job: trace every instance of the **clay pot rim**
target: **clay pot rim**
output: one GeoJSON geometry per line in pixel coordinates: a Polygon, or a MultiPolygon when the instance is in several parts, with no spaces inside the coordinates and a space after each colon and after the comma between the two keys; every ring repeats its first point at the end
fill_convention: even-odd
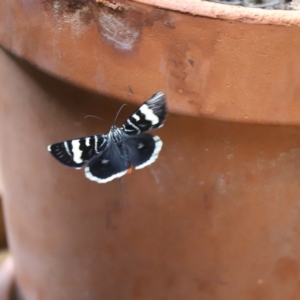
{"type": "Polygon", "coordinates": [[[300,26],[300,12],[297,10],[268,10],[257,8],[244,7],[224,4],[215,3],[199,0],[133,0],[133,1],[158,7],[190,14],[213,18],[236,21],[240,21],[245,23],[260,24],[268,24],[289,26],[292,25],[296,25],[300,26]]]}

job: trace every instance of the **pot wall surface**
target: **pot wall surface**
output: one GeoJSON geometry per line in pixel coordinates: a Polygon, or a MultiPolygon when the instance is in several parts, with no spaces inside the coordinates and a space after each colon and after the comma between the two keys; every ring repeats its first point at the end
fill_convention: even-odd
{"type": "MultiPolygon", "coordinates": [[[[276,18],[267,18],[268,12],[253,14],[253,9],[249,9],[249,16],[247,20],[247,8],[237,9],[243,17],[229,20],[221,20],[187,14],[125,0],[121,6],[112,8],[90,0],[80,1],[63,0],[27,1],[13,0],[0,2],[0,43],[18,55],[23,57],[49,72],[80,85],[107,95],[137,104],[144,98],[158,90],[164,90],[169,98],[169,106],[171,111],[182,114],[231,121],[258,123],[299,125],[300,106],[298,101],[300,68],[298,53],[300,46],[300,17],[293,12],[278,13],[276,18]],[[249,24],[244,21],[260,23],[264,20],[274,21],[274,25],[249,24]]],[[[208,5],[211,15],[226,17],[227,6],[210,3],[194,5],[194,9],[208,5]]],[[[166,5],[166,0],[159,3],[166,5]]]]}
{"type": "Polygon", "coordinates": [[[0,44],[10,51],[0,51],[0,161],[3,184],[4,209],[10,247],[15,263],[16,280],[25,300],[140,299],[196,300],[299,299],[299,248],[300,136],[299,125],[298,79],[300,70],[298,62],[299,30],[297,26],[259,25],[194,16],[129,2],[119,10],[87,1],[12,1],[0,2],[0,44]],[[100,185],[85,179],[83,172],[67,169],[56,162],[45,150],[48,144],[64,140],[109,131],[109,125],[98,120],[83,118],[90,113],[112,122],[122,102],[132,102],[120,113],[118,125],[141,103],[158,89],[166,92],[171,113],[164,127],[156,132],[165,143],[158,161],[153,165],[107,184],[100,185]],[[8,52],[12,52],[24,58],[18,58],[8,52]]]}
{"type": "MultiPolygon", "coordinates": [[[[108,131],[108,125],[98,120],[84,119],[89,112],[112,121],[121,103],[111,98],[106,98],[70,85],[37,71],[26,63],[1,51],[1,81],[5,87],[1,92],[0,129],[1,161],[4,190],[4,205],[10,246],[15,262],[18,282],[25,299],[75,299],[231,299],[297,299],[299,288],[297,278],[299,274],[299,206],[300,132],[297,127],[291,127],[236,124],[189,117],[170,115],[164,128],[157,132],[164,142],[164,147],[158,161],[149,167],[109,183],[101,185],[88,181],[82,172],[65,168],[56,162],[46,151],[46,145],[60,140],[108,131]]],[[[130,106],[122,111],[120,120],[126,117],[134,108],[130,106]]]]}

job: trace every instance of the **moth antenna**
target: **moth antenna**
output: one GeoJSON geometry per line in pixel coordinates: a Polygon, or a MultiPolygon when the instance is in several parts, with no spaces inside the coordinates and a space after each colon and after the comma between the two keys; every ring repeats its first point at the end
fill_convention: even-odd
{"type": "Polygon", "coordinates": [[[108,121],[104,119],[97,116],[92,115],[88,115],[83,118],[88,118],[89,117],[98,119],[103,121],[107,123],[110,123],[108,121]]]}
{"type": "Polygon", "coordinates": [[[119,114],[124,106],[128,105],[127,104],[123,104],[120,108],[116,116],[114,121],[113,125],[114,127],[119,114]]]}

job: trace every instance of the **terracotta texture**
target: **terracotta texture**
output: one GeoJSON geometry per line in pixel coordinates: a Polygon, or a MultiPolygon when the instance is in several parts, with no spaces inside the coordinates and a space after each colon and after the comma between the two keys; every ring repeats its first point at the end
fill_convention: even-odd
{"type": "Polygon", "coordinates": [[[5,229],[4,218],[3,214],[2,201],[1,196],[0,198],[0,250],[6,247],[7,247],[6,236],[5,229]]]}
{"type": "MultiPolygon", "coordinates": [[[[152,166],[105,185],[98,185],[85,179],[82,172],[63,168],[44,150],[49,142],[108,130],[107,124],[94,120],[83,120],[84,116],[90,112],[112,121],[120,103],[71,86],[45,75],[1,52],[1,81],[6,88],[1,90],[0,137],[2,174],[5,188],[4,199],[10,246],[15,259],[19,283],[26,299],[192,299],[297,299],[299,292],[298,278],[299,270],[299,204],[300,132],[298,128],[273,126],[231,124],[188,117],[170,116],[165,127],[158,132],[165,145],[159,160],[152,166]]],[[[126,108],[120,119],[128,112],[126,108]]]]}
{"type": "Polygon", "coordinates": [[[4,223],[3,211],[2,204],[2,181],[0,177],[0,251],[1,249],[1,248],[5,248],[6,245],[7,247],[6,240],[5,230],[4,223]]]}
{"type": "MultiPolygon", "coordinates": [[[[281,18],[286,20],[285,24],[295,24],[290,26],[280,26],[278,21],[272,26],[244,23],[233,20],[221,20],[181,13],[125,1],[121,10],[115,10],[92,1],[23,1],[14,0],[0,2],[0,41],[3,46],[32,62],[47,71],[85,87],[113,97],[140,104],[141,99],[158,90],[164,90],[172,100],[169,105],[171,112],[223,120],[257,123],[298,125],[300,111],[298,98],[300,69],[298,51],[300,47],[299,20],[295,12],[281,12],[281,18]]],[[[224,10],[230,10],[227,6],[212,3],[204,4],[200,1],[199,8],[209,4],[216,17],[220,12],[225,19],[224,10]]],[[[239,8],[240,15],[245,15],[246,8],[239,8]]],[[[251,22],[258,22],[259,18],[251,18],[251,22]]],[[[263,16],[267,19],[268,13],[264,11],[263,16]]],[[[166,2],[160,2],[166,6],[166,2]]]]}
{"type": "Polygon", "coordinates": [[[12,258],[10,255],[9,257],[7,253],[1,253],[1,257],[0,276],[0,299],[3,300],[22,300],[16,298],[17,296],[14,292],[14,288],[13,288],[15,281],[15,272],[14,263],[12,258]]]}
{"type": "Polygon", "coordinates": [[[298,26],[256,25],[189,15],[129,2],[122,2],[123,7],[115,9],[88,1],[13,1],[0,2],[0,44],[10,51],[0,51],[0,161],[3,184],[4,209],[10,247],[14,260],[15,270],[10,269],[9,277],[15,274],[19,290],[26,300],[138,299],[197,300],[216,300],[299,299],[300,248],[299,231],[300,154],[299,103],[298,99],[300,66],[298,59],[300,36],[298,26]],[[118,124],[139,104],[158,89],[166,92],[171,113],[164,127],[157,132],[165,144],[155,164],[117,180],[101,185],[88,181],[82,172],[68,169],[57,163],[46,151],[47,144],[71,138],[109,131],[109,125],[96,119],[83,119],[90,113],[112,122],[122,102],[132,102],[120,114],[118,124]],[[23,57],[17,59],[11,52],[23,57]]]}

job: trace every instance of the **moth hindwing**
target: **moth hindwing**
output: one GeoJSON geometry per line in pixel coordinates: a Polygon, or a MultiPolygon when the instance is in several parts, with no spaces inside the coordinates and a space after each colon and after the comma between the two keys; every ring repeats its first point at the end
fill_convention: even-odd
{"type": "Polygon", "coordinates": [[[56,143],[48,146],[48,151],[60,162],[66,166],[79,169],[85,166],[85,174],[88,179],[101,183],[105,183],[122,176],[131,171],[132,168],[139,169],[151,164],[156,160],[163,144],[161,140],[158,136],[153,136],[144,132],[162,127],[165,121],[167,114],[166,97],[162,92],[158,92],[140,106],[123,124],[120,128],[113,125],[108,134],[100,134],[56,143]]]}

